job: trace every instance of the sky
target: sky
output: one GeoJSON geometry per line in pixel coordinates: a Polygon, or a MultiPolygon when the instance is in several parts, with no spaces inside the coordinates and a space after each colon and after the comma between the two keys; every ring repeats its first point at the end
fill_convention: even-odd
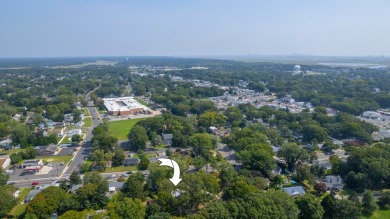
{"type": "Polygon", "coordinates": [[[390,56],[390,1],[385,0],[181,0],[28,0],[0,0],[0,57],[60,57],[83,56],[219,56],[262,55],[289,55],[293,54],[327,56],[390,56]]]}

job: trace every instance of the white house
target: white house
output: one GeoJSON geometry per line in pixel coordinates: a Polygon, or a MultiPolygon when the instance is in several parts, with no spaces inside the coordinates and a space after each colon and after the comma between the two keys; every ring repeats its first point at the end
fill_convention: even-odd
{"type": "Polygon", "coordinates": [[[82,133],[81,129],[74,129],[67,131],[67,135],[71,137],[74,135],[77,135],[75,134],[81,135],[82,133]]]}

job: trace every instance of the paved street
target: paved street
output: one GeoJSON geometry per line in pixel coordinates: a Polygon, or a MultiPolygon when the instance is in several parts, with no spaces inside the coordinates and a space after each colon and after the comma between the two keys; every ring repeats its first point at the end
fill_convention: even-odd
{"type": "Polygon", "coordinates": [[[218,143],[218,150],[226,160],[228,160],[229,163],[233,165],[237,164],[236,160],[235,151],[229,148],[226,144],[218,143]]]}
{"type": "MultiPolygon", "coordinates": [[[[94,107],[89,105],[88,108],[89,112],[92,117],[92,121],[93,123],[92,128],[89,129],[84,140],[84,144],[82,146],[78,151],[68,168],[64,174],[64,176],[66,176],[70,175],[73,170],[78,171],[78,167],[89,155],[90,148],[91,144],[92,135],[91,133],[93,129],[94,128],[100,124],[101,122],[100,115],[99,117],[98,113],[94,107]]],[[[86,99],[88,103],[89,97],[90,93],[86,95],[86,99]]]]}

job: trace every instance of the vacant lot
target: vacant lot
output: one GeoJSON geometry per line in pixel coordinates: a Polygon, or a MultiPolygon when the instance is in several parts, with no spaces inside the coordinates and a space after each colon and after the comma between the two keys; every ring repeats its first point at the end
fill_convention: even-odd
{"type": "MultiPolygon", "coordinates": [[[[390,218],[390,210],[376,210],[371,217],[367,217],[370,219],[386,219],[390,218]]],[[[366,217],[361,217],[364,218],[368,218],[366,217]]]]}
{"type": "Polygon", "coordinates": [[[128,134],[131,129],[137,122],[142,120],[146,118],[142,118],[140,119],[123,120],[117,121],[113,121],[108,123],[109,125],[109,134],[119,139],[120,140],[126,140],[128,134]]]}
{"type": "Polygon", "coordinates": [[[87,117],[84,119],[84,123],[83,127],[91,127],[92,125],[92,117],[87,117]]]}

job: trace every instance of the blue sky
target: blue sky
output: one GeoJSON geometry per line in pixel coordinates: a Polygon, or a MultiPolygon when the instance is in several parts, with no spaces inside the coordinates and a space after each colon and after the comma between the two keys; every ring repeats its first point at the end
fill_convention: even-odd
{"type": "Polygon", "coordinates": [[[380,55],[390,56],[390,1],[386,0],[217,0],[76,0],[0,0],[0,57],[102,56],[145,56],[201,56],[224,55],[289,55],[293,53],[312,55],[357,56],[380,55]]]}

